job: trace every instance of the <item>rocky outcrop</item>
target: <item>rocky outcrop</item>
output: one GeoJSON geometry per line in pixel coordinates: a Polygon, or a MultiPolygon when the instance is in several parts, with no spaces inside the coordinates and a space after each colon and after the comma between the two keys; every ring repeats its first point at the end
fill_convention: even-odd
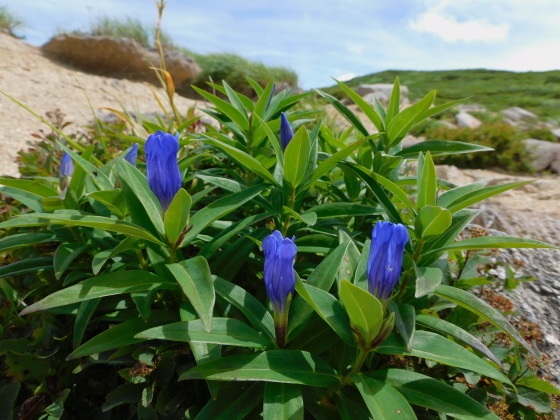
{"type": "Polygon", "coordinates": [[[482,122],[467,112],[461,111],[456,116],[456,121],[458,126],[461,127],[476,128],[483,124],[482,123],[482,122]]]}
{"type": "Polygon", "coordinates": [[[504,117],[504,121],[516,123],[521,121],[526,122],[537,122],[539,117],[535,114],[520,107],[512,107],[505,110],[501,111],[504,117]]]}
{"type": "MultiPolygon", "coordinates": [[[[55,37],[42,47],[44,54],[59,61],[83,71],[95,74],[138,80],[143,80],[157,83],[158,80],[154,71],[150,67],[159,65],[159,56],[156,50],[143,48],[137,41],[124,38],[115,38],[103,36],[75,35],[66,34],[55,37]]],[[[175,50],[166,50],[165,55],[166,70],[170,73],[174,83],[177,86],[191,80],[199,74],[201,70],[193,58],[175,50]]]]}
{"type": "MultiPolygon", "coordinates": [[[[365,99],[369,103],[373,104],[374,100],[377,99],[381,102],[382,105],[386,106],[390,99],[393,86],[392,84],[362,84],[357,87],[356,92],[365,99]]],[[[409,91],[407,86],[400,86],[400,100],[401,104],[407,104],[408,100],[407,96],[409,91]]]]}
{"type": "Polygon", "coordinates": [[[560,144],[536,139],[526,139],[521,141],[532,156],[531,165],[534,170],[541,171],[548,169],[560,174],[560,144]]]}

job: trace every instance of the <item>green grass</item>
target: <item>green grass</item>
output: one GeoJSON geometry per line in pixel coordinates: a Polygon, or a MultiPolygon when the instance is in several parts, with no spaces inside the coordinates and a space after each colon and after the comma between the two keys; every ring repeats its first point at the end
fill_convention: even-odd
{"type": "Polygon", "coordinates": [[[14,33],[16,29],[24,27],[24,22],[14,15],[8,8],[4,6],[0,6],[0,31],[5,32],[17,38],[21,38],[14,33]]]}
{"type": "MultiPolygon", "coordinates": [[[[475,69],[473,70],[427,71],[405,71],[391,70],[358,77],[345,83],[352,87],[356,87],[361,84],[384,83],[393,83],[398,74],[401,84],[409,87],[409,98],[413,100],[421,98],[433,89],[437,89],[437,102],[441,103],[452,100],[468,97],[472,97],[467,103],[481,103],[491,111],[499,111],[510,107],[517,106],[524,108],[542,117],[552,117],[560,120],[560,71],[534,72],[515,72],[475,69]]],[[[339,88],[336,86],[322,89],[340,98],[345,96],[339,88]]]]}

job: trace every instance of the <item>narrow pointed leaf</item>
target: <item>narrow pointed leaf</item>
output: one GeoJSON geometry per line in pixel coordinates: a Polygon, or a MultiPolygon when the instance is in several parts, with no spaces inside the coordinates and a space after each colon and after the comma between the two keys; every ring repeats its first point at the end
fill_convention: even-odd
{"type": "Polygon", "coordinates": [[[264,396],[263,415],[263,419],[270,420],[282,420],[286,419],[295,420],[304,420],[304,404],[300,386],[291,384],[268,382],[265,385],[264,396]]]}

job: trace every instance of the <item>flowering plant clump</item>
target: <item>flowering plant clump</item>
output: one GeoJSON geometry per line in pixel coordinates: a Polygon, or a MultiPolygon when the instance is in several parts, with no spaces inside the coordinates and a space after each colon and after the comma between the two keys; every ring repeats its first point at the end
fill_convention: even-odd
{"type": "MultiPolygon", "coordinates": [[[[310,93],[274,92],[274,82],[261,86],[249,78],[254,98],[235,92],[227,83],[212,86],[221,96],[194,87],[210,104],[205,113],[216,120],[218,128],[202,125],[191,110],[184,112],[173,105],[167,121],[132,120],[94,132],[86,139],[69,138],[53,125],[56,135],[43,143],[40,162],[50,161],[42,168],[23,168],[34,178],[0,178],[4,212],[0,212],[0,322],[0,364],[6,377],[0,380],[0,402],[4,418],[72,419],[76,418],[201,419],[231,418],[298,419],[415,419],[497,419],[501,417],[533,418],[552,411],[558,390],[543,378],[541,354],[514,327],[509,316],[468,291],[489,283],[471,269],[474,251],[501,248],[555,248],[535,240],[507,236],[458,239],[477,213],[471,205],[525,183],[456,186],[437,177],[433,157],[489,151],[478,144],[429,140],[403,150],[401,141],[412,127],[457,102],[434,106],[435,91],[401,111],[398,78],[388,106],[370,105],[342,82],[340,87],[377,129],[372,134],[350,109],[328,93],[317,92],[349,122],[351,128],[342,132],[319,118],[317,111],[297,104],[310,93]],[[412,177],[400,170],[407,161],[417,161],[418,171],[412,177]]],[[[508,285],[525,280],[510,276],[508,285]]]]}

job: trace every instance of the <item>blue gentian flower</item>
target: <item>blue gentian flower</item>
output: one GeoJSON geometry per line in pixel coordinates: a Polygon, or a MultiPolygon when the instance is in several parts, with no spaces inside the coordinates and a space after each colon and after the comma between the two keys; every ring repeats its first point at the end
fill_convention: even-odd
{"type": "Polygon", "coordinates": [[[127,153],[124,157],[125,160],[131,164],[131,165],[136,166],[137,157],[138,151],[138,145],[136,142],[132,147],[127,153]]]}
{"type": "Polygon", "coordinates": [[[390,222],[377,222],[374,227],[372,235],[372,240],[367,269],[369,292],[381,300],[387,300],[398,281],[401,273],[404,248],[409,239],[409,235],[406,227],[401,224],[394,224],[390,222]]]}
{"type": "Polygon", "coordinates": [[[147,175],[149,187],[159,200],[163,210],[165,212],[171,203],[174,197],[182,185],[182,181],[177,159],[177,155],[179,148],[178,138],[170,134],[158,131],[154,134],[150,135],[145,144],[147,175]]]}
{"type": "Polygon", "coordinates": [[[264,270],[264,280],[267,293],[276,311],[283,314],[288,296],[294,291],[295,285],[295,272],[293,267],[297,251],[297,247],[292,239],[284,238],[280,232],[276,230],[273,233],[265,238],[262,243],[262,247],[265,255],[264,270]]]}
{"type": "Polygon", "coordinates": [[[64,153],[61,160],[60,168],[59,169],[61,178],[62,177],[71,177],[74,171],[74,166],[73,161],[70,155],[66,152],[64,152],[64,153]]]}
{"type": "Polygon", "coordinates": [[[294,136],[293,130],[288,119],[284,113],[281,113],[280,119],[281,119],[280,132],[280,136],[281,144],[284,151],[294,136]]]}

